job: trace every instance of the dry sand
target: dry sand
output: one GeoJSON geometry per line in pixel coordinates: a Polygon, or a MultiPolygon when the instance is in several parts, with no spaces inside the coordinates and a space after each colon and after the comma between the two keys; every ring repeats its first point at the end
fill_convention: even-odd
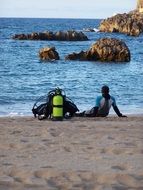
{"type": "Polygon", "coordinates": [[[113,116],[106,118],[73,118],[70,120],[60,122],[56,122],[47,120],[39,121],[31,117],[8,117],[0,118],[0,190],[113,190],[143,190],[143,116],[130,116],[127,118],[119,118],[115,116],[113,116]]]}

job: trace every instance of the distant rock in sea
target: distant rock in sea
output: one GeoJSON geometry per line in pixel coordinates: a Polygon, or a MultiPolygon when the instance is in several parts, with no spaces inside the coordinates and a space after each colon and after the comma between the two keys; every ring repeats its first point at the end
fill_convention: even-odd
{"type": "Polygon", "coordinates": [[[55,48],[56,47],[47,47],[40,49],[39,54],[40,59],[45,61],[58,60],[60,59],[59,55],[55,48]]]}
{"type": "Polygon", "coordinates": [[[78,60],[83,61],[81,60],[94,61],[111,62],[129,62],[131,57],[129,48],[127,46],[123,41],[117,39],[111,38],[101,38],[103,39],[99,39],[96,43],[92,45],[90,49],[86,51],[87,52],[82,51],[79,53],[73,53],[68,55],[65,59],[68,60],[78,60]]]}
{"type": "Polygon", "coordinates": [[[130,11],[132,12],[121,14],[116,14],[116,15],[106,19],[101,22],[99,27],[99,31],[102,32],[115,32],[124,33],[128,35],[135,36],[139,36],[143,31],[143,13],[141,13],[137,11],[130,11]]]}
{"type": "Polygon", "coordinates": [[[59,31],[54,33],[50,31],[49,31],[38,33],[34,32],[36,33],[26,34],[16,34],[11,38],[18,40],[47,40],[51,41],[49,40],[62,41],[84,41],[88,40],[87,36],[82,32],[77,32],[73,30],[69,31],[59,31]]]}

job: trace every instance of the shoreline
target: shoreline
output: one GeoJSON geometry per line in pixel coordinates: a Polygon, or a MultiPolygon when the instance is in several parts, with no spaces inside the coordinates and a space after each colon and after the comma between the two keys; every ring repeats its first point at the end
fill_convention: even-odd
{"type": "MultiPolygon", "coordinates": [[[[37,119],[39,118],[35,118],[34,115],[31,114],[27,115],[29,114],[25,115],[21,114],[23,115],[12,114],[10,115],[0,115],[0,119],[5,118],[32,118],[37,119]]],[[[116,118],[121,118],[123,117],[119,117],[115,114],[111,114],[113,113],[110,114],[106,117],[73,117],[70,119],[81,118],[92,119],[97,118],[95,119],[102,118],[102,119],[109,118],[113,118],[111,117],[116,118]]],[[[129,114],[125,113],[126,114],[122,114],[127,116],[127,118],[138,117],[143,117],[143,113],[127,113],[129,114]]],[[[64,119],[67,120],[71,120],[69,119],[64,119]]],[[[51,119],[46,119],[49,120],[51,119]]]]}
{"type": "MultiPolygon", "coordinates": [[[[19,111],[14,111],[8,112],[8,113],[4,111],[2,112],[0,112],[0,118],[3,117],[27,117],[27,116],[29,117],[31,116],[32,118],[33,114],[32,111],[28,111],[28,112],[25,110],[21,110],[19,111]]],[[[129,116],[136,115],[141,115],[142,117],[143,113],[143,109],[140,108],[136,109],[138,108],[133,108],[133,107],[128,110],[129,109],[123,109],[119,104],[119,108],[122,114],[125,115],[129,116]]],[[[116,115],[114,116],[117,116],[112,107],[110,111],[110,112],[108,116],[108,117],[116,115]]],[[[90,107],[87,107],[83,109],[84,108],[79,108],[80,112],[82,112],[82,111],[91,109],[92,106],[88,106],[90,107]]],[[[29,109],[30,110],[33,108],[29,109]]]]}

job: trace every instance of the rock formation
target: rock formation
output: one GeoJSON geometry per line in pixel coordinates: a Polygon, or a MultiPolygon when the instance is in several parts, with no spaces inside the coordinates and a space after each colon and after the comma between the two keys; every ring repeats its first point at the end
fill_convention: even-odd
{"type": "Polygon", "coordinates": [[[139,34],[143,32],[143,14],[142,14],[137,11],[133,11],[127,14],[126,13],[122,14],[118,14],[112,17],[106,19],[101,22],[99,27],[99,31],[102,32],[117,32],[124,33],[128,35],[134,36],[138,36],[139,34]]]}
{"type": "Polygon", "coordinates": [[[43,32],[39,33],[23,34],[16,34],[11,38],[18,40],[48,40],[65,41],[84,41],[88,40],[87,36],[82,32],[78,32],[71,30],[73,31],[59,31],[55,33],[54,33],[50,31],[43,32]]]}
{"type": "Polygon", "coordinates": [[[54,60],[59,60],[60,59],[59,56],[58,52],[55,50],[55,47],[47,47],[40,49],[39,54],[39,56],[41,60],[49,60],[47,61],[54,60]]]}
{"type": "Polygon", "coordinates": [[[143,13],[143,0],[138,0],[137,3],[137,11],[141,13],[143,13]]]}
{"type": "Polygon", "coordinates": [[[130,60],[130,52],[126,44],[122,41],[117,39],[111,38],[102,38],[104,39],[99,39],[96,43],[92,45],[90,49],[86,51],[87,52],[82,51],[79,53],[74,53],[67,56],[66,57],[65,59],[70,60],[80,60],[95,61],[99,61],[114,62],[129,62],[130,60]]]}

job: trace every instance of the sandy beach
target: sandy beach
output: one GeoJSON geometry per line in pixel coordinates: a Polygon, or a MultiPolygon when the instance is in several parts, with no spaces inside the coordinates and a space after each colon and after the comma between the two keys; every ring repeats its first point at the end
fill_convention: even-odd
{"type": "Polygon", "coordinates": [[[143,190],[143,115],[140,116],[128,116],[128,118],[119,118],[115,116],[111,116],[106,118],[74,118],[60,122],[46,120],[40,121],[32,117],[0,117],[0,190],[113,190],[143,190]]]}

